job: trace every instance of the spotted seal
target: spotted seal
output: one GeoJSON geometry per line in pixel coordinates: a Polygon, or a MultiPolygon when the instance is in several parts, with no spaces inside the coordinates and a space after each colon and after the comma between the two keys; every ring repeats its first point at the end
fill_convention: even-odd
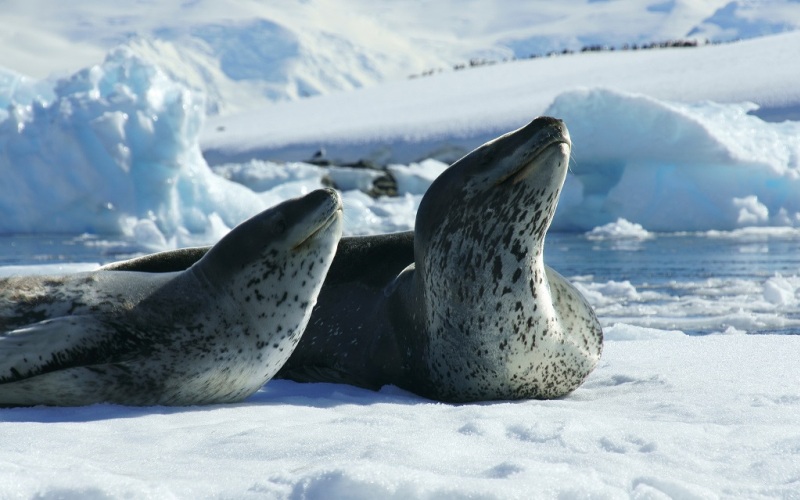
{"type": "MultiPolygon", "coordinates": [[[[591,307],[577,289],[543,262],[543,245],[566,175],[572,143],[563,121],[543,116],[523,127],[484,144],[450,166],[430,187],[420,203],[413,233],[343,238],[301,342],[277,376],[300,381],[342,382],[375,389],[389,383],[433,399],[452,402],[561,397],[576,389],[596,366],[602,352],[602,330],[591,307]]],[[[117,265],[122,270],[156,265],[166,269],[183,266],[200,256],[205,249],[189,249],[117,265]]]]}
{"type": "Polygon", "coordinates": [[[294,349],[309,318],[341,234],[341,199],[334,190],[318,190],[303,197],[281,203],[240,224],[184,271],[158,273],[99,271],[58,276],[13,277],[0,280],[0,406],[41,405],[73,406],[104,402],[132,405],[192,405],[240,401],[259,389],[284,363],[294,349]]]}

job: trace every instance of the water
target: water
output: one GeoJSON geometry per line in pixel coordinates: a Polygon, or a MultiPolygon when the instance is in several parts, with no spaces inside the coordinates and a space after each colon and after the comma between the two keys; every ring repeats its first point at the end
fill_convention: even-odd
{"type": "Polygon", "coordinates": [[[11,266],[32,266],[62,264],[92,264],[103,263],[118,260],[142,253],[142,248],[120,240],[107,240],[91,235],[0,235],[0,267],[11,266]]]}
{"type": "Polygon", "coordinates": [[[660,330],[677,330],[690,335],[720,334],[800,334],[800,238],[767,236],[711,237],[704,235],[659,235],[647,240],[612,240],[590,241],[581,235],[549,234],[544,256],[549,265],[571,279],[584,293],[595,308],[605,328],[619,323],[660,330]]]}
{"type": "MultiPolygon", "coordinates": [[[[573,282],[594,306],[605,329],[619,324],[633,327],[642,332],[675,330],[691,335],[724,334],[800,334],[800,237],[711,237],[703,235],[658,235],[648,240],[590,240],[579,234],[548,234],[545,252],[546,262],[573,282]]],[[[0,236],[0,274],[63,272],[90,269],[97,265],[143,253],[142,249],[120,240],[108,240],[91,236],[48,235],[44,236],[0,236]]]]}
{"type": "Polygon", "coordinates": [[[545,254],[546,263],[566,276],[592,275],[598,281],[616,280],[621,281],[627,280],[634,284],[655,284],[678,281],[719,278],[763,279],[777,274],[792,275],[800,273],[800,238],[793,239],[776,237],[713,237],[694,235],[657,235],[653,238],[644,240],[610,240],[590,241],[582,235],[555,233],[547,235],[545,254]]]}

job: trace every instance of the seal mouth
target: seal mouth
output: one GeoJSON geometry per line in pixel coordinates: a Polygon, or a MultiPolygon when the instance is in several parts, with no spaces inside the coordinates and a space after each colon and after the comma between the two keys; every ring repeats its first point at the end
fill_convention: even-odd
{"type": "Polygon", "coordinates": [[[554,154],[558,152],[556,150],[568,158],[571,147],[570,140],[563,138],[558,138],[538,148],[529,160],[516,169],[504,175],[496,181],[496,185],[510,181],[512,185],[516,185],[524,180],[541,165],[548,162],[546,161],[554,154]]]}

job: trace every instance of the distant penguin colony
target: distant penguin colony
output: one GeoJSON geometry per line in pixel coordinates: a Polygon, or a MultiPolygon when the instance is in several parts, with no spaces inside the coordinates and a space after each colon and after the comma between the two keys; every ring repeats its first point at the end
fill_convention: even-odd
{"type": "Polygon", "coordinates": [[[191,265],[180,271],[151,273],[102,270],[61,276],[29,276],[0,279],[0,406],[56,405],[73,406],[105,402],[132,405],[195,405],[241,401],[257,390],[281,368],[298,343],[321,288],[341,234],[342,207],[339,195],[334,190],[319,190],[297,199],[286,201],[240,224],[191,265]]]}
{"type": "MultiPolygon", "coordinates": [[[[492,140],[460,159],[433,182],[421,201],[413,232],[342,239],[299,344],[275,376],[299,381],[344,383],[374,389],[390,383],[430,399],[451,402],[563,397],[579,386],[598,363],[602,349],[602,330],[591,307],[577,289],[543,263],[543,246],[565,178],[572,145],[565,124],[558,119],[542,117],[519,129],[492,140]]],[[[161,253],[106,266],[106,271],[179,272],[203,256],[207,249],[195,248],[161,253]]]]}

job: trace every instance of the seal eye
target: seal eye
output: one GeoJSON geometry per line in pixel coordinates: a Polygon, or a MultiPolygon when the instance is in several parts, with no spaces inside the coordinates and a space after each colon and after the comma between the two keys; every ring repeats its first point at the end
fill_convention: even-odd
{"type": "Polygon", "coordinates": [[[273,228],[276,235],[280,235],[286,232],[287,228],[287,223],[285,219],[282,215],[278,215],[273,221],[273,228]]]}

